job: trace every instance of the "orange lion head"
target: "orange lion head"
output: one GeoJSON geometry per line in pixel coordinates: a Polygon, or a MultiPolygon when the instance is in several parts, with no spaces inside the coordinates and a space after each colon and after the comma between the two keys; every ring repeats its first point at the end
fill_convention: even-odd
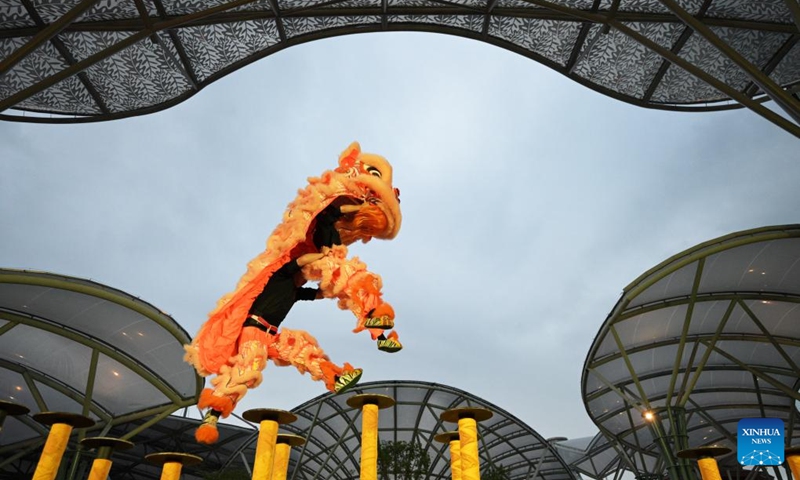
{"type": "Polygon", "coordinates": [[[393,172],[390,163],[383,157],[375,154],[363,153],[358,142],[354,142],[339,156],[339,166],[333,171],[332,180],[341,184],[343,191],[333,200],[333,204],[339,206],[346,204],[360,204],[364,205],[356,212],[345,216],[335,224],[344,244],[348,245],[358,240],[366,242],[372,238],[391,239],[398,234],[401,224],[399,190],[393,186],[392,179],[393,172]]]}

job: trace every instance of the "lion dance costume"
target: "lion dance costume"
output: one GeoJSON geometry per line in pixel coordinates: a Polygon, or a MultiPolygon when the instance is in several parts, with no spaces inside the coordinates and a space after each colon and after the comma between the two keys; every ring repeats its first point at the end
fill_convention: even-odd
{"type": "MultiPolygon", "coordinates": [[[[392,166],[381,156],[361,152],[359,144],[354,142],[340,155],[338,168],[309,179],[309,183],[288,206],[282,221],[267,240],[266,250],[252,260],[234,291],[222,297],[190,345],[185,346],[185,358],[201,376],[216,375],[210,382],[213,388],[204,388],[197,407],[207,411],[195,438],[202,443],[213,443],[218,439],[217,420],[229,416],[248,390],[259,386],[268,359],[279,366],[293,366],[303,373],[308,372],[314,380],[324,381],[327,389],[338,393],[354,385],[363,372],[346,363],[342,366],[335,365],[320,347],[315,338],[305,331],[277,328],[283,319],[262,318],[251,310],[256,299],[261,299],[286,271],[298,271],[298,285],[308,280],[319,282],[318,296],[338,300],[338,307],[351,311],[357,319],[356,333],[367,330],[381,351],[394,352],[402,348],[397,334],[393,331],[395,314],[391,306],[382,300],[381,277],[369,271],[358,258],[347,258],[347,246],[359,240],[366,243],[373,238],[392,239],[397,235],[401,224],[398,190],[392,186],[392,166]],[[301,266],[299,259],[306,259],[301,266]]],[[[296,298],[290,298],[286,313],[296,298]]]]}

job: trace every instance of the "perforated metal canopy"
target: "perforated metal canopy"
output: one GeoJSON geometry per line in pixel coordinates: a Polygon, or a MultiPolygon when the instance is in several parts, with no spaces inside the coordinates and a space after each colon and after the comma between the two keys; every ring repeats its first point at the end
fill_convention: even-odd
{"type": "Polygon", "coordinates": [[[757,229],[728,235],[691,248],[654,267],[624,289],[623,295],[603,325],[587,356],[581,388],[588,414],[606,436],[620,443],[622,457],[628,468],[640,475],[664,473],[675,460],[675,449],[716,444],[734,449],[723,461],[735,466],[737,424],[740,419],[752,417],[782,418],[786,426],[785,445],[800,444],[800,413],[797,409],[800,378],[800,224],[757,229]],[[647,411],[656,414],[653,423],[642,418],[647,411]]]}
{"type": "MultiPolygon", "coordinates": [[[[577,476],[572,472],[550,444],[531,428],[501,408],[461,390],[438,384],[408,381],[366,383],[342,395],[325,394],[291,410],[299,418],[296,422],[281,426],[281,431],[306,437],[308,441],[305,446],[292,448],[288,476],[297,480],[319,478],[341,480],[358,479],[360,470],[361,410],[348,406],[346,402],[349,396],[364,393],[387,395],[395,400],[395,405],[379,411],[379,442],[404,442],[416,444],[429,454],[430,468],[421,478],[450,480],[449,444],[436,442],[435,435],[457,429],[455,424],[442,422],[439,415],[446,410],[464,407],[479,407],[491,410],[494,416],[478,424],[481,469],[504,468],[510,479],[577,480],[577,476]]],[[[242,451],[248,458],[253,458],[256,442],[247,442],[242,451]]],[[[228,467],[237,466],[242,458],[234,454],[228,467]]]]}
{"type": "Polygon", "coordinates": [[[102,0],[0,0],[0,111],[4,119],[55,122],[103,120],[153,112],[181,102],[224,75],[286,47],[321,38],[354,33],[389,31],[429,31],[451,34],[487,42],[524,55],[602,93],[640,106],[685,110],[737,108],[743,105],[800,137],[800,100],[796,97],[800,80],[800,8],[795,0],[744,1],[740,0],[335,0],[102,0]],[[760,104],[771,98],[790,115],[786,119],[760,104]],[[50,117],[17,115],[23,111],[67,115],[50,117]]]}
{"type": "Polygon", "coordinates": [[[31,415],[43,411],[63,411],[88,415],[98,423],[86,432],[93,436],[108,432],[113,427],[146,418],[139,428],[125,432],[130,437],[184,406],[193,405],[203,382],[182,359],[184,345],[191,338],[171,317],[149,304],[118,290],[91,281],[48,273],[0,269],[0,399],[23,404],[32,411],[27,416],[6,418],[0,437],[0,463],[5,465],[40,447],[47,432],[46,428],[33,420],[31,415]]]}

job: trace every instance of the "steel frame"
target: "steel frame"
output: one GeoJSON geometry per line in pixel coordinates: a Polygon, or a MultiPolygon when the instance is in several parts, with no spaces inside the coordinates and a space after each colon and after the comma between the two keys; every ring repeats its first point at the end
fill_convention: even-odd
{"type": "Polygon", "coordinates": [[[156,19],[149,16],[142,0],[135,0],[141,17],[134,19],[90,22],[75,22],[80,15],[97,0],[83,0],[51,26],[37,21],[37,26],[3,30],[0,37],[34,36],[31,40],[0,64],[0,74],[18,62],[42,43],[49,41],[66,57],[68,67],[0,101],[0,112],[12,109],[22,101],[76,74],[95,100],[102,114],[82,116],[33,116],[0,113],[0,119],[39,123],[79,123],[123,118],[155,112],[184,101],[209,84],[252,62],[288,47],[317,39],[362,32],[393,31],[429,31],[452,34],[485,42],[516,52],[541,63],[586,86],[614,98],[646,108],[692,111],[722,110],[745,107],[795,136],[800,137],[800,103],[794,86],[779,86],[768,76],[800,38],[800,9],[794,0],[785,0],[792,17],[788,23],[717,19],[703,16],[712,0],[707,0],[697,15],[691,15],[674,0],[660,0],[673,14],[632,13],[618,10],[619,2],[614,1],[608,11],[599,11],[599,0],[585,11],[545,0],[524,0],[534,8],[517,8],[499,7],[497,0],[488,0],[484,8],[466,6],[443,0],[432,0],[431,6],[415,7],[389,6],[388,0],[375,7],[335,7],[344,0],[334,0],[309,8],[280,11],[277,0],[270,0],[270,10],[247,12],[232,10],[255,0],[235,0],[204,10],[184,15],[167,15],[160,0],[152,0],[159,14],[156,19]],[[110,113],[82,71],[136,43],[150,38],[168,52],[157,32],[166,32],[180,57],[172,59],[192,87],[188,91],[162,104],[125,112],[110,113]],[[578,77],[573,71],[592,25],[603,25],[593,40],[613,29],[638,42],[663,58],[661,67],[641,99],[625,95],[578,77]],[[274,19],[280,40],[277,44],[231,65],[199,82],[181,42],[175,32],[179,28],[241,21],[255,19],[274,19]],[[488,34],[490,19],[494,16],[539,19],[582,23],[581,31],[565,66],[488,34]],[[736,103],[661,104],[649,100],[671,65],[676,65],[712,86],[736,103]],[[790,34],[789,39],[768,64],[760,68],[754,65],[720,39],[713,31],[714,27],[744,28],[790,34]],[[699,35],[745,72],[752,82],[740,92],[680,57],[680,51],[690,35],[699,35]],[[93,30],[126,31],[132,33],[129,37],[79,62],[75,62],[58,42],[58,33],[93,30]],[[322,16],[363,16],[379,16],[381,23],[356,25],[288,38],[283,25],[285,19],[322,16]],[[483,15],[483,27],[480,32],[471,32],[441,25],[389,23],[389,15],[483,15]],[[629,22],[672,23],[685,25],[683,35],[669,48],[662,47],[630,28],[629,22]],[[787,118],[762,105],[763,101],[772,99],[788,114],[787,118]]]}
{"type": "MultiPolygon", "coordinates": [[[[597,415],[589,414],[608,438],[642,455],[657,450],[660,456],[658,471],[669,471],[670,478],[691,479],[693,475],[692,467],[679,461],[675,455],[677,449],[689,447],[684,443],[689,434],[712,425],[722,437],[713,438],[708,442],[724,440],[735,444],[735,420],[716,421],[710,412],[735,408],[756,409],[763,416],[771,412],[784,412],[790,419],[786,441],[791,442],[797,417],[795,401],[800,402],[800,380],[789,386],[774,376],[800,379],[800,367],[786,351],[786,347],[800,348],[800,337],[780,337],[771,332],[748,304],[747,300],[777,301],[790,304],[800,304],[800,293],[723,291],[699,294],[699,286],[705,267],[705,257],[733,248],[766,241],[800,237],[800,225],[769,227],[729,235],[700,245],[670,258],[642,275],[625,289],[621,298],[598,335],[587,358],[583,379],[585,404],[588,412],[590,402],[613,392],[622,400],[622,404],[597,415]],[[687,306],[680,335],[668,338],[657,338],[650,344],[633,347],[624,344],[617,330],[618,326],[647,312],[680,305],[687,306]],[[700,375],[710,371],[748,372],[753,380],[751,385],[723,389],[731,393],[740,392],[754,394],[755,400],[751,403],[712,405],[697,404],[690,395],[717,392],[718,388],[696,388],[700,375]],[[695,272],[689,294],[628,307],[639,295],[672,273],[693,266],[695,272]],[[743,341],[771,345],[782,363],[778,365],[754,364],[738,358],[721,346],[727,340],[743,341]],[[713,333],[689,334],[689,326],[696,304],[727,301],[727,305],[713,333]],[[631,356],[666,346],[676,346],[675,360],[671,367],[648,371],[644,376],[633,367],[631,356]],[[627,412],[630,425],[636,425],[631,416],[631,412],[654,411],[658,421],[641,423],[618,434],[603,428],[604,422],[627,412]],[[752,322],[759,333],[724,332],[736,307],[752,322]],[[611,382],[598,369],[613,360],[624,366],[626,379],[611,382]],[[648,395],[641,383],[656,378],[668,381],[668,385],[658,393],[648,395]],[[611,336],[618,350],[597,357],[600,340],[611,336]],[[656,444],[643,445],[638,438],[638,430],[649,428],[656,444]],[[727,360],[727,365],[707,365],[712,352],[727,360]],[[586,381],[590,375],[603,386],[590,392],[586,391],[586,381]],[[687,426],[692,415],[697,415],[706,425],[687,426]],[[789,400],[788,404],[783,400],[775,404],[776,398],[789,400]],[[650,404],[665,405],[655,409],[650,404]],[[687,353],[689,363],[683,363],[687,353]],[[691,351],[683,351],[691,344],[691,351]]],[[[637,475],[642,474],[636,467],[630,468],[637,475]]]]}
{"type": "MultiPolygon", "coordinates": [[[[204,381],[199,377],[195,377],[195,391],[193,395],[183,396],[174,390],[161,376],[126,353],[97,338],[88,336],[57,321],[0,307],[0,319],[6,322],[0,329],[0,336],[12,332],[20,325],[38,329],[85,346],[91,351],[86,386],[81,391],[47,374],[29,366],[0,358],[0,367],[20,374],[40,411],[49,411],[48,404],[36,384],[42,384],[77,402],[81,407],[83,415],[95,415],[99,420],[94,426],[75,433],[78,440],[88,432],[94,432],[104,436],[113,427],[145,419],[149,419],[122,437],[128,439],[180,409],[195,404],[195,397],[201,390],[204,381]],[[94,400],[95,382],[100,354],[104,355],[129,369],[150,384],[166,397],[166,403],[116,416],[94,400]]],[[[189,340],[188,335],[176,324],[162,314],[157,314],[154,307],[119,291],[88,281],[44,273],[9,270],[2,269],[0,273],[0,284],[5,283],[42,286],[80,293],[112,302],[137,312],[156,323],[178,339],[189,340]]],[[[0,454],[15,452],[0,462],[0,469],[20,461],[42,446],[48,430],[27,416],[22,416],[17,419],[41,434],[40,437],[4,446],[0,450],[0,454]]],[[[78,464],[82,454],[79,446],[68,469],[67,478],[75,478],[79,473],[78,464]]]]}

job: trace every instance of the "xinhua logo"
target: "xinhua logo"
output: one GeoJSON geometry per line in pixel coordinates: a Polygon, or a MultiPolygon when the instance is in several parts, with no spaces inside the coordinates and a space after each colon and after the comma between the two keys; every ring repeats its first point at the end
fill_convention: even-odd
{"type": "Polygon", "coordinates": [[[749,418],[738,421],[737,456],[741,465],[750,466],[767,465],[781,465],[784,460],[784,424],[782,420],[777,418],[749,418]]]}

